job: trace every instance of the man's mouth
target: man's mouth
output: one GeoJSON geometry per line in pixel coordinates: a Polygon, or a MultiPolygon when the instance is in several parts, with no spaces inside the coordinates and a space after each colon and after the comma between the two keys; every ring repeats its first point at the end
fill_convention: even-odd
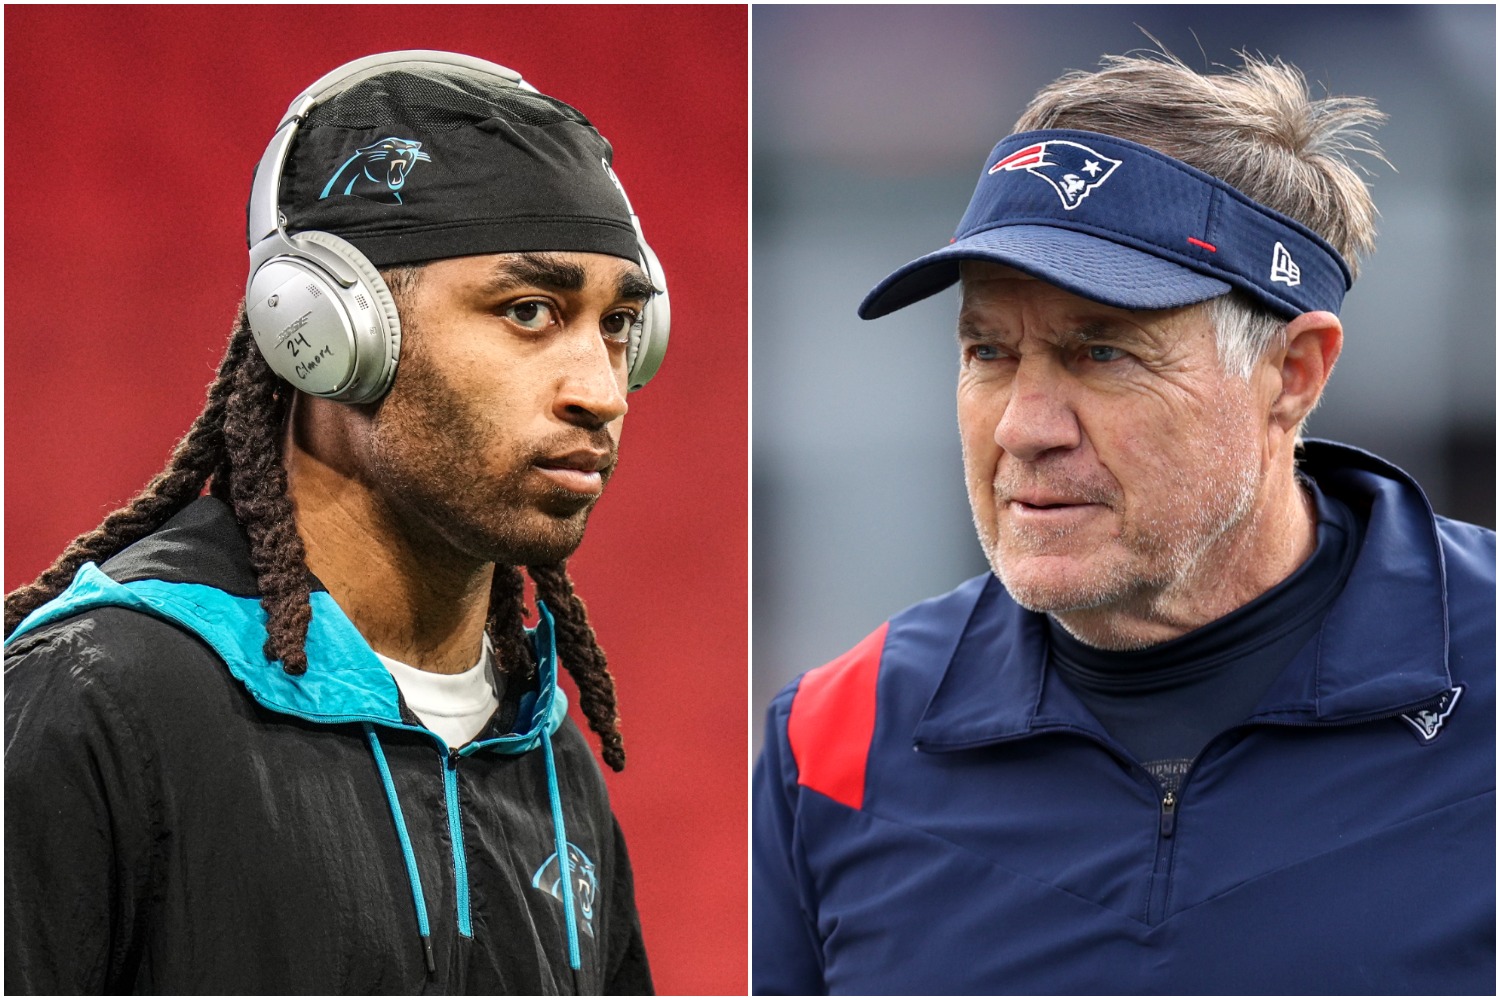
{"type": "Polygon", "coordinates": [[[1010,503],[1031,509],[1053,509],[1076,506],[1093,505],[1095,501],[1080,497],[1072,497],[1060,495],[1037,493],[1016,494],[1009,498],[1010,503]]]}
{"type": "Polygon", "coordinates": [[[1065,523],[1087,517],[1106,509],[1106,505],[1085,497],[1038,493],[1023,493],[1010,496],[1004,500],[1003,508],[1019,522],[1046,523],[1065,523]]]}
{"type": "Polygon", "coordinates": [[[541,474],[557,486],[576,493],[597,495],[602,492],[603,486],[612,470],[615,460],[613,452],[590,449],[580,449],[568,452],[546,456],[534,461],[533,465],[541,474]]]}

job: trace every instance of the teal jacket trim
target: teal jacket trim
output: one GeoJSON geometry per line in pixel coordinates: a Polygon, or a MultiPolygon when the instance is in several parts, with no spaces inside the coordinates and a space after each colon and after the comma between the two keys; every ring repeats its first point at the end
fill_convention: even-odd
{"type": "MultiPolygon", "coordinates": [[[[270,710],[316,723],[364,722],[428,732],[401,719],[397,685],[349,619],[325,590],[311,593],[312,616],[306,645],[308,668],[304,675],[293,677],[263,655],[266,615],[256,598],[234,596],[207,585],[146,580],[117,583],[91,562],[81,566],[67,590],[25,618],[6,640],[6,646],[27,632],[98,607],[123,607],[166,620],[195,634],[211,647],[259,704],[270,710]]],[[[466,746],[465,753],[483,749],[510,754],[524,753],[540,745],[543,735],[556,732],[567,712],[567,695],[558,688],[554,621],[549,610],[538,600],[539,624],[527,634],[538,660],[539,691],[523,698],[514,733],[466,746]]]]}

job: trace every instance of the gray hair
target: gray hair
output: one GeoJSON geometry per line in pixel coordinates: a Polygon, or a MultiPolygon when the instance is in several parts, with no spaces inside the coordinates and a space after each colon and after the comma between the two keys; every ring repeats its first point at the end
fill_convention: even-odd
{"type": "MultiPolygon", "coordinates": [[[[1304,224],[1335,247],[1357,277],[1360,258],[1374,250],[1376,209],[1353,156],[1361,153],[1388,164],[1369,131],[1387,118],[1368,98],[1354,97],[1311,98],[1304,75],[1294,66],[1241,53],[1242,67],[1211,75],[1199,74],[1167,52],[1105,57],[1099,72],[1071,71],[1037,92],[1013,130],[1078,129],[1103,133],[1149,146],[1223,180],[1251,198],[1304,224]]],[[[1255,362],[1284,328],[1285,321],[1233,292],[1206,305],[1218,332],[1220,361],[1225,370],[1248,377],[1255,362]]]]}
{"type": "Polygon", "coordinates": [[[1219,361],[1222,370],[1246,380],[1250,378],[1256,362],[1272,344],[1283,339],[1287,321],[1236,290],[1204,303],[1199,307],[1205,311],[1216,332],[1219,361]]]}

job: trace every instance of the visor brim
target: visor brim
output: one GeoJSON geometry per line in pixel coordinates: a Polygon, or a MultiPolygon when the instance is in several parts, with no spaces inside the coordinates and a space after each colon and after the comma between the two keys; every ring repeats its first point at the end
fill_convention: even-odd
{"type": "Polygon", "coordinates": [[[994,228],[973,234],[902,266],[876,285],[859,306],[858,315],[867,320],[883,316],[928,297],[958,282],[962,260],[980,260],[1006,265],[1089,300],[1124,309],[1146,310],[1182,307],[1225,295],[1232,287],[1229,283],[1121,244],[1086,233],[1046,225],[1015,225],[994,228]]]}

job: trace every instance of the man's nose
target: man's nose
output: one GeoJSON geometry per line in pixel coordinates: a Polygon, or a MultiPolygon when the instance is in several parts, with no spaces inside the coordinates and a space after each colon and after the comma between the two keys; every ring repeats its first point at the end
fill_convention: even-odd
{"type": "Polygon", "coordinates": [[[625,392],[625,376],[612,357],[610,348],[599,334],[570,338],[554,406],[556,415],[566,422],[592,429],[604,426],[626,414],[628,407],[625,392]]]}
{"type": "Polygon", "coordinates": [[[1032,462],[1053,449],[1071,450],[1082,443],[1082,432],[1071,402],[1066,378],[1055,360],[1036,356],[1021,359],[1009,388],[1009,397],[995,431],[995,441],[1004,450],[1020,460],[1032,462]]]}

